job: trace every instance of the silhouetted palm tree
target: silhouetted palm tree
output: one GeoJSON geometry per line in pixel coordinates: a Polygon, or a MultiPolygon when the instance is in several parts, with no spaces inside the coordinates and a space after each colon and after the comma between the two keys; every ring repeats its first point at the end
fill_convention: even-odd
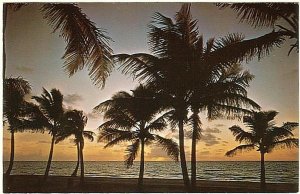
{"type": "Polygon", "coordinates": [[[38,107],[37,107],[32,111],[34,115],[31,119],[32,123],[38,127],[44,128],[49,131],[49,133],[52,137],[50,151],[48,160],[47,165],[44,176],[44,180],[46,180],[49,174],[49,170],[50,170],[53,153],[54,148],[54,144],[57,137],[57,135],[61,129],[61,120],[63,116],[64,112],[63,105],[63,96],[59,90],[55,89],[52,89],[49,93],[44,87],[43,89],[43,93],[39,96],[33,96],[32,98],[38,103],[38,107]]]}
{"type": "Polygon", "coordinates": [[[160,111],[161,104],[155,99],[154,92],[147,87],[140,85],[134,90],[132,90],[132,95],[123,91],[116,93],[111,99],[104,102],[93,109],[104,113],[104,117],[107,121],[100,126],[99,127],[100,133],[98,141],[103,141],[107,142],[105,148],[127,141],[132,142],[132,144],[127,147],[126,151],[127,153],[125,162],[128,168],[133,165],[133,163],[140,148],[141,148],[140,155],[140,169],[138,183],[139,189],[142,189],[144,170],[144,146],[152,143],[156,143],[162,147],[174,160],[178,161],[178,144],[171,139],[164,138],[152,132],[159,132],[165,129],[167,125],[163,115],[157,118],[156,116],[160,111]]]}
{"type": "Polygon", "coordinates": [[[245,131],[241,128],[239,126],[235,125],[229,128],[233,134],[236,138],[236,141],[243,142],[245,143],[227,152],[225,156],[232,156],[239,152],[251,150],[256,149],[260,152],[261,158],[261,173],[260,177],[261,185],[261,190],[265,191],[266,187],[265,182],[265,170],[264,155],[272,151],[277,148],[287,148],[298,147],[298,139],[293,138],[292,130],[299,125],[294,122],[289,122],[285,123],[280,127],[276,127],[273,121],[278,112],[274,111],[263,111],[261,112],[253,112],[253,116],[245,116],[243,121],[250,130],[249,132],[245,131]]]}
{"type": "Polygon", "coordinates": [[[244,40],[244,36],[239,34],[230,34],[218,40],[211,39],[206,43],[206,47],[203,46],[203,38],[199,35],[197,27],[197,21],[192,19],[189,4],[184,4],[173,20],[159,13],[155,14],[152,21],[149,26],[149,43],[151,51],[154,55],[143,53],[139,53],[130,55],[126,54],[120,54],[113,56],[116,63],[120,62],[123,73],[132,75],[141,81],[156,88],[163,97],[162,101],[174,110],[173,123],[178,124],[179,134],[180,160],[184,183],[188,189],[190,184],[187,170],[184,147],[184,133],[183,126],[187,119],[188,109],[190,105],[191,91],[192,83],[196,80],[201,83],[202,79],[207,81],[206,76],[213,74],[217,75],[222,69],[227,68],[236,63],[249,60],[258,55],[259,58],[268,53],[270,48],[279,44],[282,40],[276,36],[268,35],[267,39],[273,41],[271,42],[262,39],[244,40]],[[207,71],[207,74],[203,73],[203,78],[197,74],[199,71],[192,72],[195,66],[202,71],[207,71]]]}
{"type": "MultiPolygon", "coordinates": [[[[194,189],[196,185],[196,145],[201,136],[201,124],[199,114],[199,112],[207,111],[207,119],[225,118],[232,119],[239,117],[244,114],[249,114],[252,112],[244,108],[254,108],[258,109],[260,108],[258,104],[248,98],[246,89],[253,77],[248,71],[242,71],[242,67],[237,64],[232,65],[227,67],[221,64],[209,64],[205,63],[205,53],[199,53],[199,58],[194,58],[196,63],[191,68],[191,84],[190,82],[191,90],[190,101],[192,115],[190,117],[189,121],[192,127],[192,140],[191,163],[191,184],[194,189]]],[[[209,52],[205,47],[206,52],[209,52]]]]}
{"type": "Polygon", "coordinates": [[[79,168],[79,163],[80,161],[81,173],[81,183],[83,183],[84,179],[84,166],[83,155],[84,141],[84,137],[92,141],[94,140],[94,132],[84,130],[85,125],[86,127],[87,121],[87,117],[85,116],[84,115],[82,111],[74,110],[69,111],[65,112],[62,121],[62,129],[58,134],[55,143],[58,143],[63,140],[73,135],[75,136],[74,143],[76,144],[77,150],[77,155],[78,157],[76,166],[74,171],[71,176],[77,176],[78,166],[79,168]]]}
{"type": "Polygon", "coordinates": [[[276,34],[278,37],[293,39],[297,40],[293,45],[292,43],[289,53],[295,48],[298,53],[299,47],[299,35],[298,37],[299,29],[298,17],[299,8],[297,3],[229,3],[218,3],[217,6],[224,8],[228,7],[234,10],[239,15],[236,17],[240,18],[240,22],[245,22],[255,27],[260,27],[264,26],[269,27],[278,27],[279,29],[270,33],[271,34],[276,34]],[[282,21],[286,22],[284,26],[280,25],[282,21]]]}
{"type": "MultiPolygon", "coordinates": [[[[53,28],[55,33],[58,29],[61,37],[63,37],[67,44],[65,50],[66,50],[62,58],[65,60],[64,67],[70,76],[85,67],[89,70],[89,74],[94,83],[103,87],[106,79],[111,71],[112,67],[111,58],[112,49],[109,47],[108,43],[111,39],[101,30],[95,26],[95,23],[89,20],[89,19],[76,4],[70,3],[47,3],[43,4],[38,4],[41,6],[40,10],[43,14],[44,17],[53,28]]],[[[30,6],[30,3],[5,3],[4,6],[4,25],[3,23],[4,31],[3,35],[4,37],[3,44],[4,42],[3,71],[5,77],[6,58],[5,49],[5,34],[7,15],[7,10],[10,9],[16,11],[25,6],[30,6]]]]}
{"type": "Polygon", "coordinates": [[[8,129],[10,131],[11,137],[11,149],[9,166],[6,172],[6,175],[10,175],[11,171],[13,167],[14,157],[14,136],[15,132],[19,132],[24,130],[23,122],[26,117],[26,107],[27,103],[24,98],[25,98],[25,95],[29,94],[31,90],[31,86],[30,86],[29,82],[20,77],[16,77],[18,78],[10,78],[4,79],[3,88],[3,112],[4,122],[7,122],[9,124],[8,129]]]}

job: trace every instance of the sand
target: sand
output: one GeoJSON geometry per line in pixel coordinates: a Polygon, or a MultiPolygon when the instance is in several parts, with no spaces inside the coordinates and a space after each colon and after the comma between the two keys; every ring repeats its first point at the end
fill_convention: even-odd
{"type": "MultiPolygon", "coordinates": [[[[136,192],[140,192],[137,188],[137,179],[131,178],[115,178],[93,177],[85,177],[84,187],[79,185],[79,177],[57,176],[49,176],[46,183],[43,185],[40,184],[43,176],[37,175],[11,175],[8,179],[4,177],[4,183],[3,192],[15,192],[30,193],[35,192],[62,193],[60,192],[68,193],[72,192],[99,193],[119,193],[124,192],[129,193],[136,192]]],[[[233,193],[237,192],[241,193],[245,192],[249,193],[260,192],[259,187],[260,183],[235,181],[201,181],[197,181],[197,188],[193,192],[201,193],[206,193],[219,192],[217,193],[229,192],[233,193]]],[[[156,192],[165,193],[188,192],[184,189],[182,180],[172,179],[154,179],[144,178],[144,188],[143,192],[154,193],[156,192]]],[[[267,192],[278,193],[290,192],[288,193],[298,192],[298,184],[284,183],[267,183],[267,192]]]]}

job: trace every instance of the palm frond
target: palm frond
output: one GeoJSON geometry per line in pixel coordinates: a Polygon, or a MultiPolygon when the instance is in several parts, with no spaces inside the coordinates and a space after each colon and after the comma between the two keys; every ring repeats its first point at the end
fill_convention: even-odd
{"type": "Polygon", "coordinates": [[[294,148],[298,148],[299,146],[299,139],[295,138],[289,138],[282,140],[273,142],[272,144],[267,147],[267,151],[268,153],[270,152],[274,149],[279,149],[290,148],[288,149],[294,148]]]}
{"type": "Polygon", "coordinates": [[[140,140],[138,139],[137,138],[133,144],[128,146],[126,150],[127,153],[125,157],[125,163],[127,168],[131,167],[133,165],[133,161],[134,161],[137,155],[139,148],[140,140]]]}
{"type": "Polygon", "coordinates": [[[297,15],[297,5],[293,3],[230,3],[232,4],[226,3],[218,3],[217,6],[221,7],[219,8],[224,8],[228,7],[232,9],[237,12],[238,16],[236,17],[240,18],[240,22],[245,22],[255,27],[268,26],[273,26],[278,19],[284,17],[289,17],[295,15],[297,15]]]}
{"type": "Polygon", "coordinates": [[[98,137],[98,142],[105,141],[103,142],[108,142],[107,146],[104,147],[112,146],[123,141],[129,141],[133,139],[134,138],[134,134],[130,131],[124,131],[116,129],[110,128],[105,128],[101,130],[98,137]],[[113,143],[110,143],[111,142],[113,143]]]}
{"type": "Polygon", "coordinates": [[[94,142],[94,139],[95,133],[91,131],[83,131],[83,133],[82,133],[84,137],[88,139],[88,140],[92,142],[93,140],[94,142]]]}
{"type": "MultiPolygon", "coordinates": [[[[273,31],[263,36],[257,38],[246,40],[240,41],[234,40],[232,44],[229,44],[225,46],[216,46],[215,50],[213,51],[207,59],[209,64],[229,63],[238,63],[244,61],[249,62],[253,57],[257,56],[259,60],[260,59],[265,56],[269,54],[271,50],[275,47],[279,47],[283,43],[284,39],[285,33],[281,31],[276,31],[278,32],[273,31]]],[[[223,45],[219,43],[218,45],[223,45]]]]}
{"type": "Polygon", "coordinates": [[[247,145],[242,145],[238,146],[235,148],[227,152],[226,153],[225,155],[229,157],[231,157],[235,155],[239,152],[248,151],[255,149],[255,145],[253,144],[249,144],[247,145]]]}
{"type": "Polygon", "coordinates": [[[254,138],[255,138],[253,134],[245,131],[243,129],[236,125],[233,126],[229,128],[230,130],[236,138],[236,141],[243,142],[243,141],[248,143],[252,143],[254,142],[254,138]]]}
{"type": "Polygon", "coordinates": [[[178,161],[179,151],[179,149],[178,144],[171,139],[164,138],[158,135],[155,135],[155,138],[158,144],[159,145],[163,148],[162,149],[166,151],[167,153],[173,160],[178,161]]]}
{"type": "Polygon", "coordinates": [[[44,17],[48,20],[49,24],[53,26],[54,32],[60,29],[60,34],[65,40],[67,42],[66,51],[62,58],[65,60],[65,68],[70,76],[87,66],[89,71],[89,75],[96,85],[104,87],[106,78],[109,76],[113,66],[111,59],[112,49],[110,48],[108,43],[111,39],[106,35],[104,31],[96,27],[94,22],[90,21],[84,13],[82,13],[81,9],[74,4],[61,4],[47,3],[42,6],[41,10],[44,14],[44,17]]]}

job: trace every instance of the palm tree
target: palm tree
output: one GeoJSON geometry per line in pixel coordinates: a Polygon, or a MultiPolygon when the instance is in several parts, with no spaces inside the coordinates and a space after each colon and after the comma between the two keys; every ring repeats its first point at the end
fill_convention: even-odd
{"type": "Polygon", "coordinates": [[[289,53],[295,48],[299,52],[299,39],[298,32],[299,34],[298,14],[299,8],[297,3],[229,3],[216,3],[221,8],[226,8],[228,7],[232,9],[237,12],[237,16],[240,20],[240,22],[245,22],[255,27],[264,27],[262,26],[271,27],[279,27],[276,31],[270,33],[277,33],[277,37],[281,37],[284,39],[295,39],[295,43],[291,45],[289,53]],[[286,26],[279,25],[280,21],[284,21],[286,26]]]}
{"type": "Polygon", "coordinates": [[[29,82],[20,77],[16,77],[18,78],[10,78],[4,79],[3,98],[3,112],[4,122],[7,122],[9,125],[8,130],[10,131],[11,137],[11,149],[9,166],[6,172],[6,175],[10,175],[11,171],[13,167],[14,157],[14,136],[15,132],[22,132],[24,129],[23,122],[26,117],[26,112],[25,110],[27,103],[24,98],[25,98],[25,95],[29,94],[31,90],[31,86],[30,86],[29,82]]]}
{"type": "MultiPolygon", "coordinates": [[[[43,13],[44,17],[53,28],[53,32],[59,31],[61,37],[63,37],[67,44],[65,50],[65,52],[62,58],[65,60],[64,67],[70,76],[85,67],[89,70],[89,74],[94,83],[102,87],[104,86],[106,78],[108,77],[112,69],[111,57],[112,51],[108,43],[111,40],[103,31],[96,27],[95,23],[89,20],[89,19],[76,4],[68,3],[69,4],[57,3],[46,3],[41,5],[40,11],[43,13]]],[[[30,3],[5,3],[3,13],[4,24],[3,25],[4,31],[3,36],[4,40],[3,42],[4,46],[3,67],[4,68],[3,73],[5,78],[6,59],[5,48],[5,33],[8,9],[16,11],[25,6],[30,6],[30,3]]]]}
{"type": "MultiPolygon", "coordinates": [[[[180,160],[184,183],[188,189],[190,184],[186,163],[184,145],[184,131],[183,127],[187,120],[188,109],[191,104],[191,99],[194,83],[203,84],[208,84],[204,81],[213,81],[214,77],[209,76],[218,74],[224,69],[228,68],[237,63],[250,60],[257,54],[259,58],[269,53],[271,48],[280,44],[282,40],[273,34],[270,34],[262,38],[246,40],[244,36],[240,34],[230,34],[218,40],[210,39],[207,41],[206,46],[203,46],[203,38],[199,34],[197,26],[197,21],[192,19],[189,4],[184,4],[173,20],[159,13],[155,14],[152,21],[149,26],[149,41],[150,49],[153,55],[145,53],[138,53],[130,55],[126,54],[119,54],[114,56],[114,63],[121,63],[120,67],[125,74],[130,74],[141,81],[156,88],[163,97],[162,101],[173,109],[173,123],[178,124],[179,134],[180,160]],[[199,71],[203,72],[199,77],[199,71]],[[198,71],[194,71],[197,67],[198,71]]],[[[245,90],[241,90],[239,102],[247,100],[242,98],[244,94],[245,90]]],[[[258,107],[257,103],[251,102],[254,106],[258,107]]],[[[198,109],[193,106],[194,112],[198,109]]],[[[229,100],[222,100],[225,103],[229,100]]]]}
{"type": "Polygon", "coordinates": [[[126,151],[127,153],[125,162],[128,168],[133,165],[133,164],[140,147],[140,169],[138,183],[139,189],[142,189],[143,184],[144,166],[144,152],[145,146],[155,142],[161,146],[174,160],[178,160],[178,144],[171,139],[164,138],[152,132],[159,132],[165,129],[167,125],[163,115],[157,118],[156,116],[160,111],[160,105],[154,97],[155,96],[152,90],[148,87],[141,85],[132,90],[132,95],[124,91],[119,92],[112,97],[111,99],[104,102],[95,107],[94,110],[104,112],[104,117],[107,121],[100,126],[99,127],[100,133],[98,141],[102,141],[107,142],[105,148],[127,141],[132,142],[132,144],[127,147],[126,151]]]}
{"type": "Polygon", "coordinates": [[[31,117],[31,123],[37,127],[44,128],[49,131],[49,133],[52,137],[50,150],[47,165],[44,176],[44,180],[46,180],[49,174],[54,148],[54,143],[60,130],[62,129],[61,123],[63,116],[64,112],[63,105],[63,96],[59,90],[57,89],[52,89],[49,93],[44,87],[43,89],[43,93],[39,96],[33,96],[32,98],[38,103],[38,107],[37,107],[31,111],[35,114],[31,117]]]}
{"type": "Polygon", "coordinates": [[[251,150],[256,149],[260,152],[261,158],[261,173],[260,177],[261,185],[261,190],[265,191],[266,187],[265,180],[265,164],[264,162],[265,154],[270,152],[277,148],[289,148],[298,147],[298,139],[293,138],[292,130],[299,125],[294,122],[289,122],[285,123],[280,127],[276,127],[273,121],[278,112],[274,111],[262,111],[260,112],[253,112],[253,116],[245,116],[243,120],[246,126],[250,128],[250,131],[246,131],[236,125],[229,128],[230,130],[236,138],[236,141],[242,142],[246,144],[240,145],[226,153],[226,156],[232,156],[239,152],[251,150]]]}
{"type": "MultiPolygon", "coordinates": [[[[192,188],[196,188],[196,145],[201,136],[201,123],[199,113],[203,111],[207,111],[207,119],[214,119],[223,117],[230,119],[238,118],[243,114],[250,114],[251,112],[243,107],[259,109],[260,108],[258,104],[248,98],[246,88],[249,87],[249,82],[252,80],[253,76],[247,71],[242,72],[242,67],[237,64],[227,67],[221,64],[214,65],[205,63],[205,53],[199,53],[199,58],[194,60],[194,61],[198,63],[191,67],[191,82],[190,108],[192,113],[189,120],[192,127],[192,140],[191,163],[191,184],[192,188]],[[219,67],[221,70],[217,70],[219,67]]],[[[205,47],[206,52],[209,52],[205,47]]]]}
{"type": "Polygon", "coordinates": [[[83,183],[84,181],[84,166],[83,155],[84,141],[84,137],[92,141],[94,140],[94,132],[84,130],[85,125],[86,127],[87,121],[87,117],[85,116],[84,115],[82,111],[75,110],[72,110],[65,112],[62,121],[62,129],[57,136],[55,143],[58,143],[63,140],[73,135],[75,136],[74,143],[76,144],[77,150],[77,163],[74,171],[71,176],[77,176],[78,166],[79,168],[79,163],[80,161],[81,175],[80,182],[83,183]]]}

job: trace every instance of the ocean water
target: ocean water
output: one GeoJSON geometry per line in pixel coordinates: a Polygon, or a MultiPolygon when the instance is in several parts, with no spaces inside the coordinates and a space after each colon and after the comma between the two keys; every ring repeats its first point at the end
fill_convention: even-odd
{"type": "MultiPolygon", "coordinates": [[[[260,162],[252,161],[209,161],[205,162],[197,162],[197,180],[223,181],[240,181],[259,182],[260,168],[260,162]]],[[[139,171],[139,162],[134,163],[133,167],[127,169],[123,162],[111,161],[107,162],[93,161],[85,161],[85,176],[90,177],[130,178],[137,178],[139,171]]],[[[282,161],[278,162],[269,161],[265,163],[266,169],[266,181],[270,183],[298,183],[299,171],[299,163],[297,162],[282,161]]],[[[145,162],[145,169],[144,178],[151,178],[181,179],[182,178],[180,166],[180,162],[145,162]]],[[[12,174],[25,175],[43,175],[47,163],[43,161],[15,161],[12,174]]],[[[77,162],[68,161],[53,161],[50,172],[51,175],[59,175],[66,176],[71,175],[77,162]]],[[[8,162],[4,162],[4,172],[8,166],[8,162]]]]}

